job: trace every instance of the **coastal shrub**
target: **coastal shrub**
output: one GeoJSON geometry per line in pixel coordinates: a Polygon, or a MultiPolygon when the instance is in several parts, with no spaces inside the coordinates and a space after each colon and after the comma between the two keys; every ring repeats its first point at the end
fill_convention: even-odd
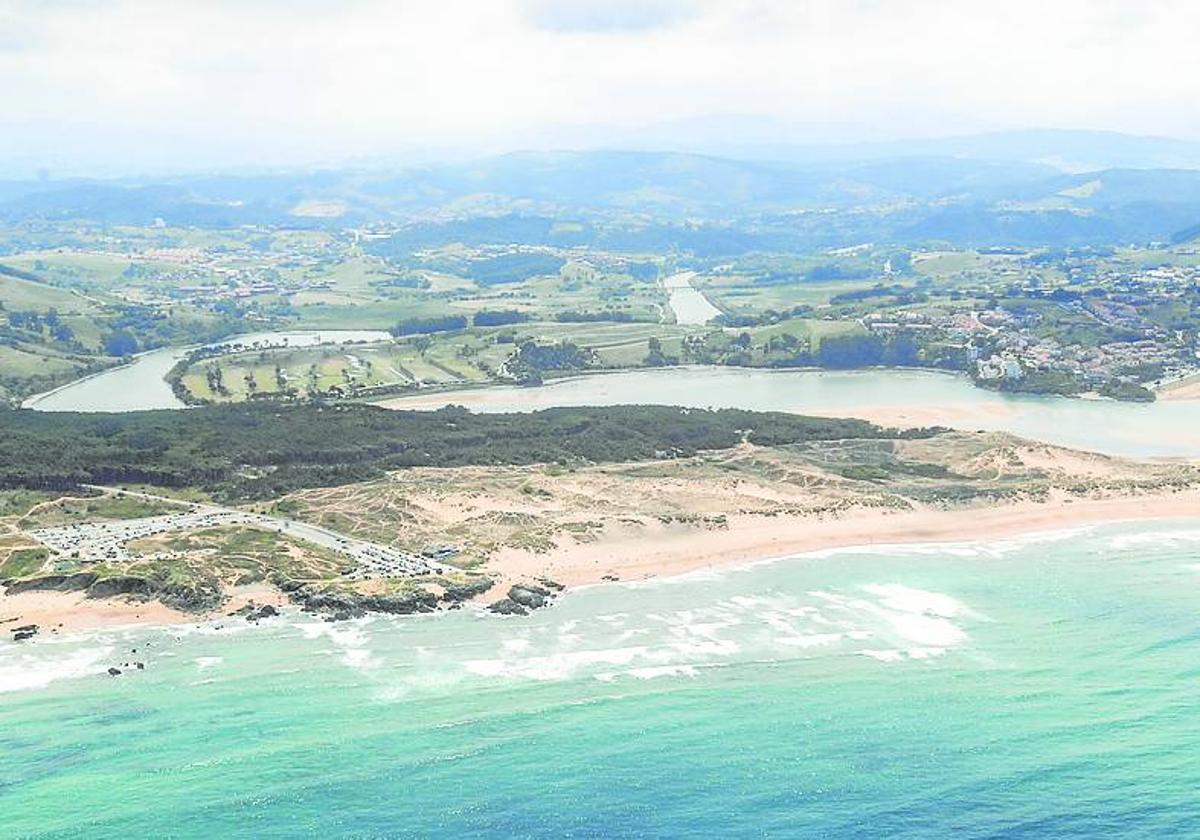
{"type": "Polygon", "coordinates": [[[864,439],[883,440],[932,436],[937,429],[896,431],[853,419],[810,418],[786,413],[688,409],[666,406],[625,406],[551,409],[521,414],[473,414],[458,406],[431,412],[395,411],[364,405],[249,403],[115,414],[42,412],[0,409],[0,487],[62,490],[85,484],[140,483],[168,487],[200,486],[226,498],[270,498],[303,487],[331,486],[378,477],[386,470],[420,466],[522,465],[539,463],[618,462],[689,456],[700,451],[726,449],[745,442],[771,446],[826,440],[864,439]]]}

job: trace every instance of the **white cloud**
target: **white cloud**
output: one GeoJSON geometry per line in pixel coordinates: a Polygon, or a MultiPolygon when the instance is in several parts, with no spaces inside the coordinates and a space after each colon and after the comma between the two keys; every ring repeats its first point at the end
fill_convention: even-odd
{"type": "Polygon", "coordinates": [[[559,0],[300,0],[221,0],[205,3],[170,0],[0,1],[0,155],[132,165],[276,163],[394,153],[408,148],[486,148],[565,137],[554,126],[624,127],[726,113],[764,115],[814,136],[888,137],[1026,126],[1085,127],[1200,137],[1200,59],[1190,40],[1200,28],[1200,7],[1188,0],[1012,0],[1003,4],[978,0],[559,0]]]}
{"type": "Polygon", "coordinates": [[[695,0],[525,0],[526,18],[537,28],[559,32],[628,32],[664,28],[696,16],[701,10],[700,3],[695,0]]]}

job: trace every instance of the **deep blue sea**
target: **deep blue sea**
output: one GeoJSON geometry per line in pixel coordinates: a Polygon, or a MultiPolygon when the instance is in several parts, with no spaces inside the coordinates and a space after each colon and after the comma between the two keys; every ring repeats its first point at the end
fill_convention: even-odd
{"type": "Polygon", "coordinates": [[[256,627],[238,621],[183,628],[138,628],[0,647],[0,837],[75,838],[110,837],[900,837],[1200,837],[1200,520],[1110,526],[998,542],[839,550],[678,579],[580,589],[524,620],[467,611],[417,618],[374,618],[334,625],[292,614],[256,627]],[[147,667],[110,678],[104,669],[130,659],[147,667]]]}

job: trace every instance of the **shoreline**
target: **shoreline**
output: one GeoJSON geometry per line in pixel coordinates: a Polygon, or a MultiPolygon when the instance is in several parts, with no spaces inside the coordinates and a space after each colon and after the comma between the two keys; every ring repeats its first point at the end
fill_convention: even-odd
{"type": "Polygon", "coordinates": [[[165,627],[200,624],[226,618],[228,613],[252,603],[257,606],[269,605],[277,607],[289,604],[286,594],[263,583],[231,590],[230,598],[220,609],[206,613],[190,613],[177,610],[153,600],[141,601],[122,596],[107,598],[87,598],[83,592],[33,591],[12,595],[0,594],[0,631],[7,639],[8,632],[19,625],[35,624],[39,626],[38,638],[69,635],[91,631],[139,627],[165,627]]]}
{"type": "Polygon", "coordinates": [[[668,535],[604,544],[586,544],[541,555],[499,557],[484,568],[498,580],[497,590],[521,579],[548,577],[571,588],[617,580],[626,582],[682,575],[700,571],[718,571],[770,560],[834,550],[872,549],[892,545],[979,543],[1025,535],[1056,532],[1107,523],[1200,518],[1200,489],[1174,493],[1094,499],[1058,499],[1048,502],[1021,502],[1003,507],[891,512],[871,511],[830,519],[734,516],[725,530],[704,530],[684,535],[668,535]]]}
{"type": "MultiPolygon", "coordinates": [[[[707,571],[729,571],[763,563],[787,561],[831,551],[877,550],[891,546],[967,545],[1032,535],[1047,535],[1095,525],[1200,518],[1200,489],[1169,493],[1090,499],[1059,498],[1046,502],[1021,502],[997,508],[935,509],[900,511],[862,510],[834,518],[732,514],[725,529],[663,528],[658,533],[563,546],[541,553],[506,549],[482,567],[497,584],[474,602],[483,606],[503,597],[509,586],[545,577],[565,585],[568,589],[669,578],[707,571]]],[[[156,602],[135,601],[127,598],[87,599],[81,593],[31,592],[0,596],[0,630],[37,623],[45,636],[135,626],[173,626],[214,621],[247,604],[287,606],[287,595],[264,584],[237,589],[220,609],[206,614],[181,613],[156,602]]]]}
{"type": "Polygon", "coordinates": [[[1155,389],[1156,399],[1171,402],[1200,400],[1200,373],[1191,373],[1164,383],[1155,389]]]}

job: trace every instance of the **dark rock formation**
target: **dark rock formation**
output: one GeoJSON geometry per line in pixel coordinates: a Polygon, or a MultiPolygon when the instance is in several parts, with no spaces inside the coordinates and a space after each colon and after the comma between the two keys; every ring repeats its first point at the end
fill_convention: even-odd
{"type": "Polygon", "coordinates": [[[13,628],[11,631],[13,641],[23,641],[27,639],[32,638],[38,634],[39,630],[39,626],[35,624],[31,624],[13,628]]]}
{"type": "Polygon", "coordinates": [[[300,587],[289,593],[290,599],[308,612],[322,613],[332,616],[336,620],[343,620],[364,615],[369,612],[375,612],[400,615],[433,612],[438,604],[438,597],[430,592],[418,589],[396,594],[378,594],[366,595],[348,591],[316,591],[307,587],[300,587]]]}
{"type": "Polygon", "coordinates": [[[539,579],[539,583],[547,585],[525,584],[514,585],[510,588],[506,597],[495,602],[488,608],[491,612],[503,615],[526,615],[531,611],[547,606],[554,598],[556,593],[563,589],[562,585],[545,579],[539,579]]]}
{"type": "Polygon", "coordinates": [[[438,602],[437,596],[424,590],[417,589],[400,595],[382,595],[360,596],[359,603],[368,611],[396,614],[429,613],[434,611],[438,602]]]}
{"type": "Polygon", "coordinates": [[[545,606],[550,592],[545,588],[534,585],[514,585],[509,589],[508,598],[520,605],[529,609],[537,609],[545,606]]]}
{"type": "Polygon", "coordinates": [[[156,598],[166,606],[185,612],[206,612],[217,609],[225,601],[225,597],[217,581],[204,581],[192,585],[171,583],[154,586],[149,596],[156,598]]]}
{"type": "Polygon", "coordinates": [[[132,575],[123,575],[101,578],[93,572],[79,572],[71,574],[54,574],[12,581],[6,584],[6,593],[12,595],[30,591],[85,591],[87,597],[99,599],[126,595],[144,599],[157,599],[167,606],[185,612],[205,612],[219,607],[225,598],[216,580],[189,584],[159,581],[132,575]]]}
{"type": "Polygon", "coordinates": [[[86,593],[87,597],[100,599],[122,595],[134,595],[145,596],[151,594],[151,585],[146,579],[133,576],[116,576],[97,580],[88,587],[86,593]]]}
{"type": "Polygon", "coordinates": [[[477,596],[489,590],[495,585],[491,579],[484,577],[479,577],[464,583],[451,583],[445,584],[442,600],[451,603],[459,603],[470,600],[477,596]]]}
{"type": "Polygon", "coordinates": [[[502,615],[527,615],[529,611],[520,604],[510,598],[503,598],[491,604],[488,608],[491,612],[502,615]]]}
{"type": "Polygon", "coordinates": [[[244,617],[246,621],[256,623],[267,618],[279,615],[278,610],[272,605],[263,605],[259,606],[252,603],[250,603],[228,614],[230,617],[239,616],[244,617]]]}
{"type": "Polygon", "coordinates": [[[6,594],[13,595],[30,591],[80,591],[85,590],[97,580],[97,575],[89,572],[82,572],[71,574],[56,574],[11,581],[6,584],[6,594]]]}

